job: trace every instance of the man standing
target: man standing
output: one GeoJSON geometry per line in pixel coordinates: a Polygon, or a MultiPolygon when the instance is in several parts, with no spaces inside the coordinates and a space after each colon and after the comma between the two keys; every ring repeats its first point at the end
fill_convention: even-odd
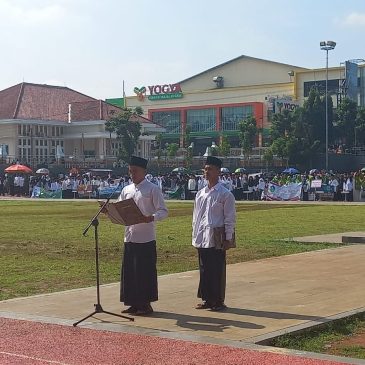
{"type": "Polygon", "coordinates": [[[130,308],[121,312],[139,315],[146,315],[154,312],[150,303],[158,300],[157,274],[156,263],[157,259],[156,248],[156,244],[155,221],[161,220],[167,217],[168,213],[167,209],[165,205],[162,193],[158,186],[145,179],[147,164],[147,160],[136,156],[132,156],[129,166],[129,174],[133,183],[124,187],[117,201],[119,201],[131,198],[133,199],[145,217],[145,222],[125,227],[124,246],[124,253],[121,271],[121,284],[120,301],[130,308]]]}
{"type": "Polygon", "coordinates": [[[228,247],[234,237],[235,220],[236,216],[234,195],[219,182],[220,170],[223,161],[215,157],[209,156],[206,161],[204,172],[208,185],[203,188],[197,193],[194,206],[193,217],[193,225],[192,244],[198,251],[200,275],[200,279],[198,291],[198,296],[203,302],[197,305],[195,309],[211,309],[215,311],[219,311],[226,308],[224,302],[225,298],[226,276],[226,251],[224,247],[228,247]],[[223,228],[225,235],[223,242],[223,248],[219,247],[216,241],[216,236],[215,232],[217,228],[223,228]]]}

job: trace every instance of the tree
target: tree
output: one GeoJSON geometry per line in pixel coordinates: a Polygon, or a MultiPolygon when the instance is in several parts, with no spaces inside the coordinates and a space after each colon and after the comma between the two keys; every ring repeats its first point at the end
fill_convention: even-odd
{"type": "Polygon", "coordinates": [[[144,114],[143,108],[141,106],[137,106],[136,108],[135,106],[134,113],[140,116],[144,114]]]}
{"type": "Polygon", "coordinates": [[[269,149],[266,149],[263,156],[263,160],[266,161],[267,165],[273,162],[273,152],[271,148],[267,148],[269,149]]]}
{"type": "Polygon", "coordinates": [[[121,142],[121,146],[118,152],[118,158],[128,163],[135,150],[137,146],[139,137],[141,134],[141,126],[139,122],[132,121],[130,120],[133,115],[136,115],[134,111],[129,108],[125,108],[122,112],[115,116],[112,116],[105,124],[105,129],[111,133],[115,132],[117,136],[117,140],[121,142]]]}
{"type": "Polygon", "coordinates": [[[156,147],[157,147],[156,151],[157,163],[158,169],[158,173],[160,173],[160,166],[162,154],[162,134],[160,133],[156,135],[155,139],[156,147]]]}
{"type": "Polygon", "coordinates": [[[355,124],[355,130],[356,134],[355,143],[356,146],[364,146],[365,144],[365,109],[364,107],[360,107],[359,109],[358,107],[357,114],[355,124]]]}
{"type": "MultiPolygon", "coordinates": [[[[321,98],[321,94],[316,88],[312,88],[309,93],[307,100],[304,102],[303,107],[299,112],[299,118],[297,126],[301,129],[299,133],[297,131],[297,134],[304,132],[307,139],[311,143],[317,140],[320,141],[320,145],[322,146],[323,152],[325,148],[326,134],[326,124],[325,97],[321,98]]],[[[328,119],[328,128],[332,130],[331,125],[332,127],[332,122],[329,112],[328,119]]],[[[332,110],[332,102],[328,104],[330,110],[332,110]]]]}
{"type": "Polygon", "coordinates": [[[280,137],[275,140],[272,145],[270,149],[271,149],[272,154],[274,154],[281,158],[282,160],[286,160],[288,163],[290,158],[293,154],[293,152],[296,148],[296,140],[295,138],[291,136],[287,137],[280,137]]]}
{"type": "Polygon", "coordinates": [[[254,144],[256,135],[257,133],[257,128],[256,121],[254,117],[248,117],[247,119],[243,120],[239,123],[239,137],[241,146],[245,155],[250,153],[254,144]]]}
{"type": "Polygon", "coordinates": [[[343,143],[349,146],[353,146],[356,144],[355,139],[355,129],[357,116],[358,112],[357,103],[351,99],[345,98],[338,106],[335,113],[335,117],[336,125],[335,129],[336,133],[336,137],[339,143],[343,143]]]}
{"type": "Polygon", "coordinates": [[[227,137],[227,136],[222,135],[221,140],[221,142],[219,146],[218,145],[219,155],[221,156],[226,157],[229,155],[231,146],[227,137]]]}
{"type": "MultiPolygon", "coordinates": [[[[286,158],[291,164],[311,164],[313,157],[316,153],[325,151],[326,130],[325,105],[325,97],[322,96],[317,89],[312,88],[307,99],[301,108],[297,108],[294,112],[289,112],[285,111],[281,116],[274,116],[275,121],[271,129],[275,153],[282,158],[286,158]],[[276,143],[275,142],[278,138],[282,139],[276,143]]],[[[328,118],[329,136],[332,132],[333,118],[333,109],[332,100],[329,96],[328,103],[328,118]]]]}
{"type": "Polygon", "coordinates": [[[278,113],[273,115],[270,134],[271,134],[271,138],[274,140],[278,138],[287,136],[292,134],[293,132],[295,123],[294,122],[295,118],[293,117],[293,113],[288,110],[284,110],[282,113],[278,113]]]}
{"type": "Polygon", "coordinates": [[[177,152],[179,147],[177,143],[170,143],[167,147],[167,154],[169,158],[173,158],[176,157],[177,152]]]}

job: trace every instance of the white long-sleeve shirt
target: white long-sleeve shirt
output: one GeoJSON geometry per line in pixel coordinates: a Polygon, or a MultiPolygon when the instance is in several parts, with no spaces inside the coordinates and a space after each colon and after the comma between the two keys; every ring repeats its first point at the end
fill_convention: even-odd
{"type": "Polygon", "coordinates": [[[156,239],[155,226],[155,221],[161,220],[167,217],[168,213],[163,197],[162,193],[158,186],[145,179],[137,185],[133,183],[124,187],[117,201],[119,201],[132,198],[141,211],[144,216],[154,216],[154,221],[147,223],[142,223],[125,227],[125,231],[124,242],[145,243],[156,239]]]}
{"type": "Polygon", "coordinates": [[[213,236],[213,228],[218,227],[225,227],[226,239],[228,240],[232,239],[236,219],[235,200],[233,194],[220,183],[219,183],[210,189],[206,186],[197,193],[194,205],[193,218],[192,226],[193,224],[192,245],[198,248],[209,248],[214,247],[213,236]]]}

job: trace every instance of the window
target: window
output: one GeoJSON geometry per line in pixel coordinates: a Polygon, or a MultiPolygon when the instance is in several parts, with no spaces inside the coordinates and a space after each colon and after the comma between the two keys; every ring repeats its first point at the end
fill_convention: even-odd
{"type": "Polygon", "coordinates": [[[246,106],[224,107],[221,110],[221,115],[222,125],[221,127],[223,131],[231,131],[238,130],[238,128],[239,122],[247,118],[253,114],[253,110],[252,105],[248,105],[246,106]]]}
{"type": "Polygon", "coordinates": [[[191,127],[191,132],[199,132],[216,131],[216,117],[214,108],[210,108],[208,109],[196,109],[187,111],[187,125],[191,127]]]}
{"type": "MultiPolygon", "coordinates": [[[[313,87],[317,89],[320,93],[324,95],[326,87],[325,89],[326,81],[324,80],[320,80],[316,81],[312,81],[304,82],[304,97],[308,97],[310,91],[313,87]]],[[[328,80],[328,93],[331,94],[337,94],[339,90],[340,79],[332,79],[332,80],[328,80]]]]}
{"type": "Polygon", "coordinates": [[[95,157],[96,153],[95,155],[95,150],[85,150],[84,152],[84,156],[87,157],[95,157]]]}
{"type": "Polygon", "coordinates": [[[179,134],[181,131],[181,120],[180,115],[181,115],[180,111],[165,111],[163,112],[152,112],[152,118],[153,122],[165,128],[167,133],[175,133],[179,134]]]}

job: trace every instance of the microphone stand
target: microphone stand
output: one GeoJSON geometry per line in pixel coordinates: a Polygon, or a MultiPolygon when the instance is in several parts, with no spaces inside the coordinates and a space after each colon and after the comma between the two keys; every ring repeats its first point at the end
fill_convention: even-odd
{"type": "Polygon", "coordinates": [[[100,300],[100,283],[99,260],[99,250],[98,227],[99,223],[98,218],[99,216],[114,194],[118,189],[121,185],[121,180],[118,185],[111,193],[95,215],[91,220],[87,227],[83,230],[83,236],[86,236],[89,229],[92,225],[94,228],[95,252],[96,279],[96,286],[97,302],[98,303],[94,304],[95,310],[91,313],[82,319],[74,323],[73,326],[76,327],[80,323],[98,313],[104,313],[115,316],[130,320],[130,321],[134,321],[134,318],[106,311],[102,308],[100,300]]]}

